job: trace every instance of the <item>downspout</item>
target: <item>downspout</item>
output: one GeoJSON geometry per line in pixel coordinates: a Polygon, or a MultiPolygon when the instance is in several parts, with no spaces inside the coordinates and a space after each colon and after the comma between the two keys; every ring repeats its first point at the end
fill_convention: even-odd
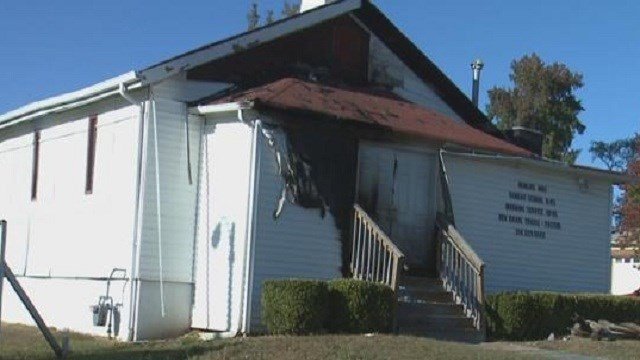
{"type": "Polygon", "coordinates": [[[139,125],[138,144],[137,167],[136,182],[135,186],[136,190],[136,198],[135,202],[132,251],[132,257],[131,274],[132,278],[130,294],[129,317],[129,324],[128,341],[133,341],[134,337],[137,309],[136,305],[138,292],[137,291],[139,285],[138,258],[140,244],[142,209],[142,204],[144,196],[144,186],[145,176],[144,172],[146,161],[146,153],[147,137],[145,131],[145,107],[143,102],[136,101],[127,91],[125,84],[121,83],[118,89],[118,93],[126,100],[133,105],[139,107],[139,125]]]}
{"type": "MultiPolygon", "coordinates": [[[[247,244],[244,255],[245,265],[245,280],[242,285],[246,286],[243,295],[243,304],[241,304],[243,314],[240,318],[242,322],[239,326],[239,332],[245,334],[249,333],[251,329],[251,323],[252,299],[254,276],[254,245],[257,228],[256,224],[257,214],[257,201],[259,197],[260,164],[261,160],[260,137],[262,126],[261,120],[256,119],[254,123],[252,146],[252,154],[250,184],[249,202],[247,228],[247,244]]],[[[245,122],[242,108],[238,112],[239,121],[245,122]]]]}
{"type": "Polygon", "coordinates": [[[151,95],[153,123],[154,127],[154,149],[155,171],[156,209],[157,234],[158,248],[158,270],[160,290],[160,299],[161,315],[165,319],[166,313],[164,291],[164,273],[163,269],[162,224],[161,194],[160,173],[159,148],[158,143],[158,123],[156,109],[157,111],[156,102],[153,93],[151,95]]]}

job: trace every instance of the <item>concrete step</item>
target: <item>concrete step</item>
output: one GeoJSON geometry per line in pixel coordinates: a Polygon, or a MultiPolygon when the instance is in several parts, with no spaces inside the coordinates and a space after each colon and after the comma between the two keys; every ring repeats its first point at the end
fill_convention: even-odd
{"type": "Polygon", "coordinates": [[[413,286],[428,285],[442,285],[442,281],[436,277],[429,277],[407,276],[403,276],[401,279],[401,285],[413,286]]]}
{"type": "Polygon", "coordinates": [[[398,315],[398,323],[402,325],[411,326],[422,326],[428,329],[438,329],[442,330],[457,329],[473,328],[472,320],[460,315],[428,315],[420,316],[404,315],[402,316],[398,315]]]}
{"type": "Polygon", "coordinates": [[[484,336],[473,327],[472,320],[466,317],[462,306],[455,304],[451,293],[445,290],[440,279],[436,278],[405,276],[402,280],[399,293],[398,318],[399,332],[402,334],[433,338],[439,340],[469,342],[476,343],[484,340],[484,336]]]}
{"type": "Polygon", "coordinates": [[[443,289],[435,290],[418,290],[410,288],[404,291],[399,292],[399,301],[410,302],[421,302],[444,303],[453,303],[453,298],[451,293],[447,292],[443,289]]]}
{"type": "Polygon", "coordinates": [[[458,315],[463,314],[463,307],[452,302],[437,302],[415,301],[409,301],[405,302],[401,301],[399,303],[398,312],[399,316],[404,314],[425,315],[458,315]]]}
{"type": "Polygon", "coordinates": [[[444,341],[450,341],[470,343],[479,343],[485,340],[481,333],[475,329],[462,331],[445,331],[429,329],[425,329],[421,327],[401,327],[399,329],[399,334],[407,336],[416,336],[429,338],[444,341]]]}

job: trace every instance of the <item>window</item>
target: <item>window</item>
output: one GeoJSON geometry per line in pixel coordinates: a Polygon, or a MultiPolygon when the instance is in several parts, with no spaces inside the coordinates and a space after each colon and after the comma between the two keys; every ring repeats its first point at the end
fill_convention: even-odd
{"type": "Polygon", "coordinates": [[[34,133],[33,147],[32,164],[31,192],[31,200],[34,201],[37,199],[38,177],[39,159],[39,155],[40,149],[39,151],[40,141],[40,131],[36,130],[34,133]]]}
{"type": "Polygon", "coordinates": [[[91,194],[93,191],[94,174],[95,160],[96,149],[97,127],[97,116],[93,116],[89,118],[88,127],[87,155],[86,174],[86,181],[85,190],[86,194],[91,194]]]}

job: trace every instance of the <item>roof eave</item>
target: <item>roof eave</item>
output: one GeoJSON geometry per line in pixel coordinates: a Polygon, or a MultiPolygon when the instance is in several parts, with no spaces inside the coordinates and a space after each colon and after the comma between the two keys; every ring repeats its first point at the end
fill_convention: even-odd
{"type": "Polygon", "coordinates": [[[130,86],[141,83],[135,70],[79,90],[59,95],[31,103],[19,108],[0,115],[0,128],[4,127],[37,117],[43,116],[49,113],[58,111],[62,108],[66,108],[73,107],[77,104],[83,104],[92,102],[110,95],[110,94],[118,91],[120,84],[130,87],[130,86]]]}
{"type": "Polygon", "coordinates": [[[263,27],[206,45],[151,66],[139,72],[141,78],[145,84],[151,84],[206,63],[235,53],[240,50],[245,49],[274,40],[284,35],[296,32],[316,25],[341,15],[346,14],[362,7],[369,0],[340,0],[314,9],[289,18],[284,19],[263,27]]]}
{"type": "Polygon", "coordinates": [[[578,175],[595,177],[618,185],[621,184],[636,183],[640,182],[639,178],[620,172],[607,170],[581,165],[570,165],[560,162],[538,157],[526,157],[514,155],[503,155],[499,154],[491,155],[472,152],[465,152],[444,150],[444,154],[462,157],[469,157],[488,160],[504,160],[516,163],[528,165],[544,169],[569,172],[578,175]]]}

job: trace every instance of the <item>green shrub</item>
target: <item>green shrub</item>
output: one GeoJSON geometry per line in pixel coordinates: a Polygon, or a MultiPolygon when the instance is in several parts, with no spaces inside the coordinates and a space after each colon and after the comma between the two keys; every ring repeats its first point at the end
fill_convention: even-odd
{"type": "Polygon", "coordinates": [[[566,334],[573,323],[571,318],[575,313],[587,319],[597,320],[604,319],[614,322],[640,322],[640,300],[628,297],[604,295],[542,293],[529,293],[517,292],[491,295],[487,298],[486,312],[487,316],[487,328],[488,336],[493,339],[516,340],[536,340],[546,338],[550,333],[561,334],[566,334]]]}
{"type": "Polygon", "coordinates": [[[328,282],[305,280],[275,280],[267,281],[263,284],[262,295],[262,319],[271,334],[314,334],[326,332],[345,333],[388,332],[392,330],[393,317],[395,312],[395,299],[393,291],[388,287],[383,285],[356,280],[346,279],[341,279],[328,282]]]}
{"type": "Polygon", "coordinates": [[[331,332],[366,333],[373,332],[388,332],[392,330],[393,317],[395,310],[395,301],[394,293],[388,286],[356,280],[346,279],[341,279],[329,282],[330,312],[326,327],[331,332]]]}
{"type": "Polygon", "coordinates": [[[264,282],[262,293],[262,318],[269,331],[273,334],[313,334],[323,332],[328,310],[328,288],[325,282],[305,280],[274,280],[264,282]]]}

